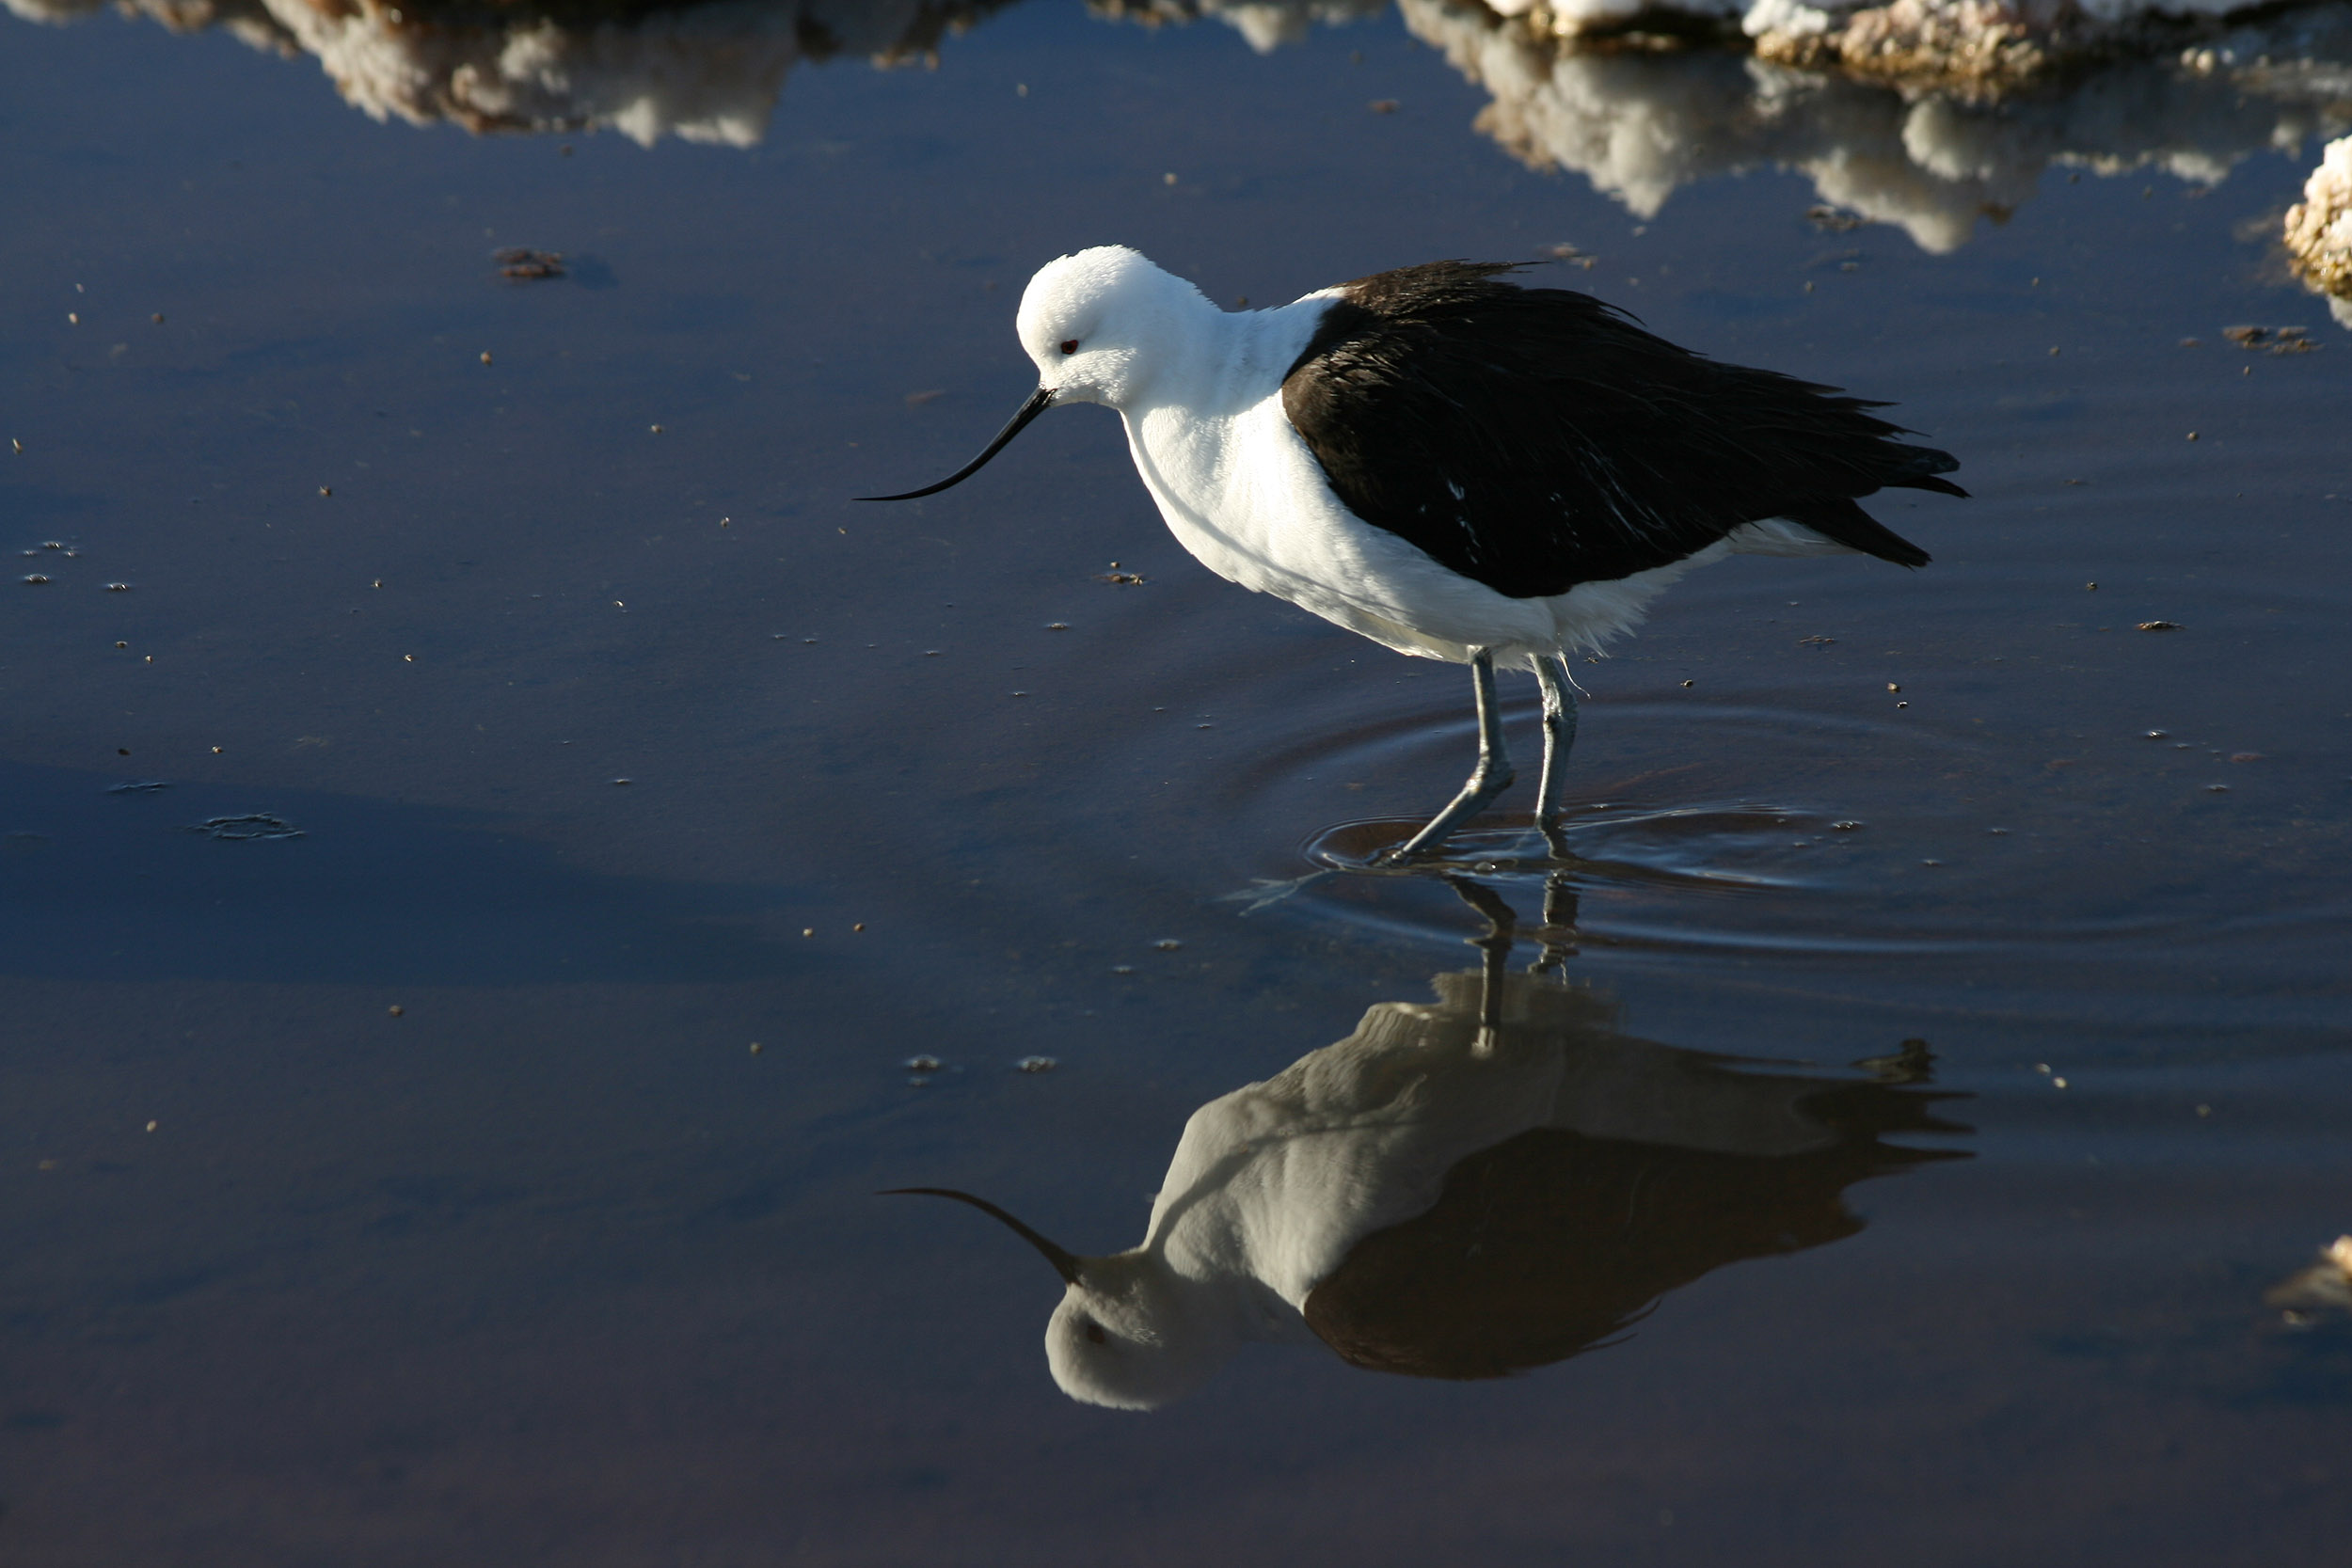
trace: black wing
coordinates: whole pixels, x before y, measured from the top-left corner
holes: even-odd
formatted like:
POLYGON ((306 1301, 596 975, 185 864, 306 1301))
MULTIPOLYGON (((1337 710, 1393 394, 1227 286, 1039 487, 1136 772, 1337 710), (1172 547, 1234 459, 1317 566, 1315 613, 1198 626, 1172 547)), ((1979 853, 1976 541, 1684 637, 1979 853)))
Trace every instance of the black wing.
POLYGON ((1721 364, 1651 336, 1613 307, 1581 293, 1496 282, 1516 264, 1442 261, 1384 273, 1349 284, 1282 382, 1283 407, 1343 501, 1361 519, 1407 539, 1443 565, 1516 598, 1563 594, 1580 582, 1613 579, 1685 558, 1750 521, 1785 516, 1851 547, 1909 567, 1927 563, 1927 554, 1876 522, 1854 502, 1886 485, 1966 494, 1937 476, 1959 466, 1948 453, 1891 439, 1904 432, 1865 411, 1881 406, 1771 372, 1721 364))

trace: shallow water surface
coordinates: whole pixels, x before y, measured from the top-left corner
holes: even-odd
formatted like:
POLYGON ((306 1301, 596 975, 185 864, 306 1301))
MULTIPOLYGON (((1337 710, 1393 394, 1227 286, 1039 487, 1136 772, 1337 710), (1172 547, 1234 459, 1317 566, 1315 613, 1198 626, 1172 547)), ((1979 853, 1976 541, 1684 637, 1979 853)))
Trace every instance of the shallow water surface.
MULTIPOLYGON (((2352 107, 2339 12, 2313 10, 2265 63, 2122 66, 1999 103, 1904 95, 1695 54, 1552 57, 1470 8, 1425 3, 1148 27, 1037 0, 992 12, 729 7, 532 34, 246 6, 185 33, 109 14, 62 22, 27 0, 0 24, 0 130, 13 220, 0 230, 0 543, 22 564, 0 582, 0 1560, 13 1564, 1292 1561, 2204 1564, 2328 1560, 2352 1527, 2352 1313, 2279 1288, 2352 1225, 2352 341, 2277 255, 2278 217, 2352 107), (1902 493, 1873 507, 1936 563, 1734 559, 1687 579, 1584 685, 1564 859, 1544 855, 1519 792, 1421 873, 1362 868, 1456 786, 1473 745, 1467 682, 1210 578, 1158 523, 1107 414, 1060 412, 958 490, 890 509, 848 499, 930 481, 969 456, 1030 388, 1009 317, 1038 263, 1109 239, 1135 245, 1232 306, 1437 256, 1541 257, 1680 343, 1878 396, 1963 461, 1968 502, 1902 493), (913 1185, 977 1193, 1082 1255, 1136 1244, 1157 1196, 1226 1269, 1247 1235, 1332 1288, 1266 1342, 1212 1346, 1150 1415, 1072 1401, 1039 1346, 1059 1286, 1019 1239, 968 1209, 873 1195, 913 1185), (2304 325, 2312 352, 2274 354, 2223 337, 2233 325, 2304 325), (560 251, 564 277, 509 280, 493 251, 560 251)), ((1515 739, 1533 760, 1534 684, 1504 677, 1515 739)))

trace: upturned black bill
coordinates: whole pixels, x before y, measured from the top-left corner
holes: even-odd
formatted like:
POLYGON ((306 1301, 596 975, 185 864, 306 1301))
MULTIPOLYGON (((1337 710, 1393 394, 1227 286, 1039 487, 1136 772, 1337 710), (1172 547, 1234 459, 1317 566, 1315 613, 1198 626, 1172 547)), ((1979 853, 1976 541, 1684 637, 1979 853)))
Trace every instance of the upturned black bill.
POLYGON ((962 482, 983 467, 1007 445, 1034 419, 1053 404, 1054 389, 1041 386, 1021 407, 1017 413, 976 458, 949 477, 926 487, 898 495, 855 498, 860 500, 883 501, 917 499, 939 493, 962 482))
POLYGON ((998 1206, 969 1193, 959 1190, 929 1187, 884 1190, 881 1196, 936 1196, 968 1204, 1000 1221, 1025 1240, 1046 1258, 1065 1282, 1075 1285, 1080 1281, 1081 1260, 998 1206))

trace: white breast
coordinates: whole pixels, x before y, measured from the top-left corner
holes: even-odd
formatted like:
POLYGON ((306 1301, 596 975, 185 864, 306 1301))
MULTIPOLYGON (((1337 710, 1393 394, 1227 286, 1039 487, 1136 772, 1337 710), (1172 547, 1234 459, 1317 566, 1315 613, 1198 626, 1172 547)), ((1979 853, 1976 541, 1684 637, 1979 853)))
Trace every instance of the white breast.
POLYGON ((1280 379, 1311 337, 1334 295, 1325 292, 1275 310, 1216 316, 1223 330, 1188 367, 1171 367, 1150 396, 1121 410, 1136 467, 1174 535, 1198 561, 1226 579, 1277 596, 1402 653, 1465 663, 1482 646, 1506 663, 1567 648, 1595 647, 1638 622, 1650 600, 1682 571, 1724 552, 1717 550, 1618 582, 1585 584, 1554 598, 1512 599, 1446 568, 1400 536, 1361 521, 1341 501, 1281 407, 1280 379))

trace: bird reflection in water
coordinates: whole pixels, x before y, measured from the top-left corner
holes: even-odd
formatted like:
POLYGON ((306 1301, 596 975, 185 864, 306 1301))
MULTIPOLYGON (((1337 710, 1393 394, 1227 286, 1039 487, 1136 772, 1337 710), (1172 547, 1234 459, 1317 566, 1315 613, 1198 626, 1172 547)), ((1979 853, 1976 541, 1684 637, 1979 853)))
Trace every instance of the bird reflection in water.
POLYGON ((1925 1042, 1862 1065, 1868 1078, 1828 1077, 1642 1040, 1620 1031, 1616 1004, 1560 974, 1571 951, 1573 895, 1555 886, 1535 963, 1514 971, 1515 919, 1499 895, 1464 879, 1448 879, 1489 921, 1479 969, 1436 976, 1437 1002, 1375 1004, 1348 1037, 1203 1106, 1188 1119, 1139 1246, 1105 1257, 1073 1255, 986 1199, 943 1187, 897 1189, 968 1202, 1011 1227, 1049 1259, 1067 1286, 1046 1331, 1048 1359, 1058 1386, 1079 1402, 1133 1409, 1157 1408, 1196 1389, 1246 1341, 1320 1342, 1360 1368, 1449 1380, 1502 1377, 1617 1342, 1670 1291, 1729 1263, 1821 1246, 1863 1228, 1841 1196, 1851 1182, 1964 1154, 1886 1143, 1888 1134, 1966 1132, 1938 1117, 1925 1042))

